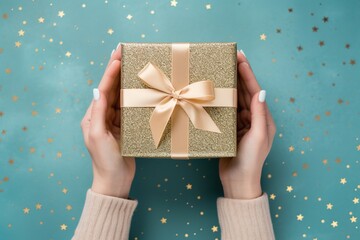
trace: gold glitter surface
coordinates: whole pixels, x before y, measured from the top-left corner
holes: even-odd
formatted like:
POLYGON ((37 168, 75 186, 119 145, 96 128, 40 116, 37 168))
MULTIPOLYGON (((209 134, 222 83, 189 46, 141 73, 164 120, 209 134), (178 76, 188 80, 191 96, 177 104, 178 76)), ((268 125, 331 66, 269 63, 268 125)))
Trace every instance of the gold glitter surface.
MULTIPOLYGON (((190 54, 189 79, 190 83, 205 80, 212 80, 216 88, 236 88, 237 84, 236 43, 190 43, 190 54)), ((171 121, 167 124, 159 146, 156 150, 152 136, 149 121, 152 112, 155 108, 143 107, 128 108, 124 107, 122 110, 122 132, 120 142, 123 156, 142 157, 171 157, 170 153, 171 135, 171 121)), ((222 132, 218 133, 196 129, 189 120, 189 158, 236 157, 236 108, 224 107, 204 107, 222 132)), ((122 43, 122 57, 121 80, 122 88, 148 88, 137 75, 140 70, 150 61, 161 69, 168 78, 171 79, 171 43, 122 43)))

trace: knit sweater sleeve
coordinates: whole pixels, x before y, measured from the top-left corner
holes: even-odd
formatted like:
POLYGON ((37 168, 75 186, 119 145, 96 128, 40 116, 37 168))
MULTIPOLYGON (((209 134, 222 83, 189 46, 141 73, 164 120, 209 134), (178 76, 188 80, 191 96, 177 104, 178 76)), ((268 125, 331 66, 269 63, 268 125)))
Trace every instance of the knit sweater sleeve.
POLYGON ((221 229, 221 240, 274 240, 275 238, 271 218, 269 206, 268 197, 266 193, 263 193, 263 195, 257 198, 248 200, 219 197, 217 200, 217 207, 220 227, 221 229))
POLYGON ((94 192, 91 189, 87 189, 86 198, 80 219, 74 233, 72 240, 128 240, 132 216, 137 206, 138 202, 137 200, 120 198, 104 195, 94 192))

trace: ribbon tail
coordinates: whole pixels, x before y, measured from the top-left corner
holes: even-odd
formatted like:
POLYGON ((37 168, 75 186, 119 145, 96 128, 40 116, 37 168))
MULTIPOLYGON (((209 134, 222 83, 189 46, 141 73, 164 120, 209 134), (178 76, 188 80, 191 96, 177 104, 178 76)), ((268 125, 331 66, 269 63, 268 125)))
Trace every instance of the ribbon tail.
POLYGON ((191 103, 186 101, 179 101, 179 104, 184 110, 190 119, 193 124, 195 128, 213 132, 221 133, 220 129, 217 126, 211 117, 201 105, 195 103, 191 103))
POLYGON ((158 148, 160 141, 166 126, 173 112, 177 102, 177 100, 172 98, 172 97, 167 96, 169 97, 164 98, 155 108, 150 118, 149 122, 156 148, 158 148))

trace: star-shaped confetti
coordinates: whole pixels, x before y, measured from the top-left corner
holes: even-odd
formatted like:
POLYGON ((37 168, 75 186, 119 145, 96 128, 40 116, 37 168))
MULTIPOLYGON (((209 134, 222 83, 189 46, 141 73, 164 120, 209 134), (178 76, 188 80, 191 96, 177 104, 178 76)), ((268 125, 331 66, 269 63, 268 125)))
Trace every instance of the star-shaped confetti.
POLYGON ((59 17, 62 18, 66 15, 65 14, 64 11, 59 11, 58 14, 59 17))
POLYGON ((166 224, 167 223, 167 219, 163 217, 163 218, 160 219, 160 220, 162 224, 166 224))
POLYGON ((25 31, 21 29, 21 30, 18 31, 18 35, 20 36, 24 36, 25 32, 25 31))
POLYGON ((340 181, 340 183, 344 185, 344 184, 348 183, 347 182, 346 178, 341 178, 340 181))
POLYGON ((130 14, 128 14, 126 18, 129 20, 130 20, 134 17, 130 14))
POLYGON ((338 222, 336 221, 332 221, 332 223, 330 224, 333 228, 338 227, 338 222))
POLYGON ((172 7, 176 7, 178 3, 176 0, 171 0, 170 3, 172 7))
POLYGON ((293 191, 293 187, 291 186, 287 186, 286 191, 288 192, 292 192, 293 191))
POLYGON ((302 221, 304 217, 302 214, 298 214, 300 215, 297 215, 297 219, 298 221, 302 221))
POLYGON ((186 187, 188 190, 192 189, 192 185, 190 183, 186 185, 186 187))
POLYGON ((357 217, 353 216, 350 218, 351 223, 356 223, 357 221, 357 217))
POLYGON ((268 38, 267 37, 264 33, 260 35, 260 40, 264 41, 268 38))
POLYGON ((211 4, 206 4, 205 7, 208 11, 209 10, 211 9, 211 4))
POLYGON ((356 197, 352 200, 354 204, 359 204, 359 198, 356 198, 356 197))
POLYGON ((23 211, 24 214, 29 214, 30 210, 29 208, 24 208, 23 211))
POLYGON ((109 28, 107 32, 110 36, 111 35, 114 33, 114 30, 111 28, 109 28))
POLYGON ((61 226, 60 224, 60 229, 63 231, 67 230, 67 225, 63 224, 61 226))
POLYGON ((333 206, 331 203, 329 203, 325 206, 327 206, 327 210, 332 210, 333 206))
POLYGON ((212 232, 218 232, 218 227, 216 226, 214 226, 211 228, 212 232))
POLYGON ((38 18, 38 22, 40 23, 44 23, 45 19, 43 17, 39 17, 41 18, 38 18))
POLYGON ((18 47, 22 46, 21 45, 21 43, 22 42, 19 41, 15 42, 15 46, 18 47))
POLYGON ((71 52, 67 51, 65 55, 66 57, 70 57, 72 55, 71 52))

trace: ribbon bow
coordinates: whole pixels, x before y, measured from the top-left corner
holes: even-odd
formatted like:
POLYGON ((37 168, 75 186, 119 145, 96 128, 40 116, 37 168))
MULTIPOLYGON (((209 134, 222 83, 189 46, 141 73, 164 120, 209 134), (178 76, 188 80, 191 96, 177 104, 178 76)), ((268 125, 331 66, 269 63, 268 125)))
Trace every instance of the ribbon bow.
POLYGON ((164 93, 157 103, 149 121, 152 134, 156 147, 157 148, 167 124, 177 104, 181 106, 188 116, 195 128, 220 133, 221 132, 211 117, 202 106, 202 103, 214 100, 215 98, 213 82, 209 80, 201 81, 190 84, 180 89, 175 89, 171 82, 163 72, 157 67, 149 62, 138 74, 140 78, 148 87, 164 93))

